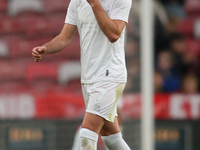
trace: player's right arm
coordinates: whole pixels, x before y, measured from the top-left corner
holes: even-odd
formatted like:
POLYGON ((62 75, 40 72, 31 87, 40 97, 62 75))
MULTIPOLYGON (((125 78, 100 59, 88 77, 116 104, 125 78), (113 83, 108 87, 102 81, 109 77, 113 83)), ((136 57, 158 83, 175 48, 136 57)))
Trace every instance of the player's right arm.
POLYGON ((49 54, 58 52, 62 50, 68 46, 73 38, 75 33, 76 33, 77 29, 78 28, 74 25, 73 25, 66 23, 63 28, 60 34, 53 39, 49 42, 43 45, 44 46, 40 46, 33 48, 32 53, 32 54, 34 61, 39 62, 45 54, 49 54))

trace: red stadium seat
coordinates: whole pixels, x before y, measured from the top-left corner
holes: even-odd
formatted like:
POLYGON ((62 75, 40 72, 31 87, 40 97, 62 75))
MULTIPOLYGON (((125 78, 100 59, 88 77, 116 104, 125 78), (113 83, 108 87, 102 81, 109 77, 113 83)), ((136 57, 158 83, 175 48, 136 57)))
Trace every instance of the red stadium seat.
POLYGON ((0 12, 6 12, 7 8, 7 0, 0 0, 0 12))
MULTIPOLYGON (((11 36, 13 37, 7 36, 2 38, 3 43, 4 41, 8 47, 9 51, 9 56, 7 57, 14 58, 26 58, 24 57, 32 58, 31 53, 32 49, 37 46, 43 45, 45 43, 50 41, 53 37, 43 37, 31 39, 28 39, 22 38, 18 36, 11 36)), ((51 55, 49 55, 45 56, 44 61, 47 60, 64 60, 66 61, 68 59, 79 59, 80 57, 80 50, 79 37, 77 36, 76 35, 68 47, 64 50, 58 53, 51 55)))
POLYGON ((10 38, 12 37, 5 37, 2 39, 8 46, 10 53, 10 58, 16 58, 23 57, 27 57, 27 56, 32 58, 31 53, 32 49, 36 46, 42 45, 47 42, 51 40, 51 38, 39 38, 31 40, 28 40, 17 36, 17 37, 12 36, 14 37, 10 38))
POLYGON ((2 16, 0 16, 0 34, 6 35, 9 34, 22 34, 30 38, 37 37, 43 35, 52 35, 54 36, 59 34, 64 24, 65 14, 63 13, 58 13, 47 16, 40 15, 36 13, 23 13, 13 18, 12 17, 2 16))
POLYGON ((32 63, 28 65, 26 72, 26 81, 28 82, 32 82, 40 80, 45 80, 56 81, 57 79, 57 64, 53 63, 38 63, 34 62, 36 63, 32 63))
MULTIPOLYGON (((32 58, 31 53, 32 49, 37 46, 43 45, 45 43, 50 41, 53 37, 43 37, 31 39, 28 39, 22 38, 18 36, 11 36, 13 37, 8 36, 3 38, 2 37, 2 41, 6 43, 9 49, 9 57, 12 58, 19 58, 24 57, 32 58)), ((80 55, 80 50, 79 37, 77 36, 76 35, 68 47, 64 50, 58 53, 51 55, 49 55, 45 56, 44 61, 47 60, 58 60, 75 59, 79 59, 80 55)))
POLYGON ((192 37, 193 35, 194 21, 195 23, 196 17, 191 17, 193 18, 188 18, 181 21, 180 22, 178 28, 178 29, 183 35, 192 37))
POLYGON ((55 36, 59 34, 62 29, 62 28, 64 24, 65 14, 61 13, 59 13, 54 15, 48 16, 39 16, 29 17, 26 22, 27 26, 25 28, 26 32, 26 36, 31 37, 37 37, 45 34, 46 35, 51 35, 55 36))
POLYGON ((5 93, 3 94, 7 93, 10 94, 22 92, 22 91, 25 92, 29 92, 29 89, 28 89, 26 84, 24 82, 20 81, 12 81, 14 80, 10 81, 11 80, 7 81, 1 82, 0 87, 0 93, 5 93))
POLYGON ((41 80, 35 80, 31 82, 26 83, 30 86, 28 86, 30 92, 36 94, 46 94, 46 93, 54 91, 54 90, 57 85, 54 81, 48 80, 44 80, 45 79, 41 80))
POLYGON ((38 17, 38 14, 30 13, 21 13, 23 14, 16 16, 18 17, 13 17, 3 16, 5 15, 1 16, 0 17, 0 34, 6 35, 9 34, 9 35, 12 34, 12 35, 14 34, 18 34, 18 35, 23 33, 24 35, 26 31, 29 27, 32 22, 30 23, 29 24, 30 20, 34 20, 34 18, 38 17))
POLYGON ((71 80, 66 86, 66 90, 64 91, 67 91, 71 93, 81 93, 82 91, 81 90, 81 86, 80 79, 75 79, 77 80, 71 80))
POLYGON ((21 61, 21 62, 17 60, 15 61, 1 61, 0 64, 0 81, 11 80, 23 80, 25 76, 26 63, 25 63, 21 61))
POLYGON ((42 79, 44 80, 34 80, 33 82, 29 82, 28 85, 29 85, 28 87, 28 91, 32 92, 30 93, 41 94, 45 94, 49 92, 51 93, 52 92, 58 92, 65 93, 67 92, 73 94, 71 93, 76 94, 81 94, 81 85, 80 80, 74 80, 70 81, 67 85, 60 85, 55 82, 55 81, 50 80, 46 80, 42 79))
POLYGON ((200 12, 200 1, 198 0, 185 0, 185 6, 184 6, 187 13, 187 14, 191 16, 191 15, 194 16, 198 16, 200 12))
POLYGON ((200 54, 200 40, 188 39, 186 41, 186 49, 187 51, 197 55, 200 54))
POLYGON ((61 11, 66 12, 67 10, 67 8, 69 4, 70 0, 59 0, 59 2, 56 0, 43 0, 43 2, 45 6, 45 11, 46 13, 59 12, 61 11))
POLYGON ((20 20, 17 19, 19 18, 12 18, 4 16, 0 16, 0 21, 1 19, 0 24, 0 33, 1 35, 10 34, 18 34, 23 32, 23 27, 21 23, 20 25, 20 20))

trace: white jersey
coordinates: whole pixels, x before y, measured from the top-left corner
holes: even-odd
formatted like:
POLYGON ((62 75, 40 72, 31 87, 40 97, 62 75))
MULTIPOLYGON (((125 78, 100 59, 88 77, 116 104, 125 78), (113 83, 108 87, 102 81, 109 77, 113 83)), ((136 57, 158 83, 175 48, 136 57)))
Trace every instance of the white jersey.
MULTIPOLYGON (((87 0, 71 0, 70 5, 69 3, 68 11, 66 16, 65 23, 71 24, 77 26, 80 37, 81 55, 81 83, 92 83, 101 81, 120 82, 126 82, 127 78, 127 73, 125 63, 124 40, 125 32, 125 28, 120 37, 116 42, 112 43, 110 42, 99 26, 92 9, 87 0)), ((132 0, 99 0, 102 6, 108 17, 114 20, 120 20, 128 22, 128 18, 131 6, 132 0)))

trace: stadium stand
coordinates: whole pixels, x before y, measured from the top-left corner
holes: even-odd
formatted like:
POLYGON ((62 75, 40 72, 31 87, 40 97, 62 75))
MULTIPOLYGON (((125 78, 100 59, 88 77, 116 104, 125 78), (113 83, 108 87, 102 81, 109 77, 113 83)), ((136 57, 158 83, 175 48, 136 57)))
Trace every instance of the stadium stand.
MULTIPOLYGON (((41 123, 41 128, 44 133, 44 137, 41 145, 50 139, 50 147, 40 148, 46 150, 65 149, 69 149, 72 142, 73 132, 79 123, 77 120, 73 123, 73 119, 81 118, 84 111, 84 103, 81 95, 80 72, 80 63, 79 65, 80 54, 79 37, 77 33, 69 46, 64 50, 56 54, 46 56, 40 63, 34 62, 31 55, 31 51, 33 47, 44 44, 61 32, 67 10, 70 0, 0 0, 0 97, 0 118, 11 117, 14 112, 14 117, 19 117, 24 115, 29 107, 25 106, 24 111, 21 110, 24 94, 27 94, 32 102, 29 106, 34 108, 34 114, 30 121, 34 121, 26 127, 29 127, 37 121, 32 119, 41 119, 36 127, 41 123), (15 104, 17 104, 19 114, 15 116, 15 111, 10 108, 14 108, 15 104), (47 118, 54 119, 54 123, 45 122, 47 118), (54 126, 60 125, 56 131, 60 134, 54 133, 54 126), (52 137, 46 134, 49 126, 52 137), (57 142, 57 145, 52 146, 52 142, 57 142), (58 124, 56 119, 60 119, 58 124)), ((200 0, 186 0, 183 5, 186 16, 183 18, 171 18, 171 23, 167 17, 164 25, 160 20, 157 27, 158 30, 154 36, 158 36, 159 42, 163 47, 159 48, 155 46, 156 56, 160 55, 161 51, 169 51, 172 56, 171 63, 167 58, 165 62, 173 66, 169 72, 176 70, 190 70, 190 74, 194 75, 194 78, 200 80, 200 73, 199 68, 192 68, 193 63, 199 67, 200 47, 199 30, 200 0), (175 39, 175 43, 170 45, 171 35, 178 32, 182 36, 175 39), (189 53, 193 55, 188 62, 189 53)), ((140 150, 139 143, 139 129, 140 123, 136 124, 131 121, 140 118, 141 105, 139 91, 140 93, 140 48, 138 41, 140 40, 139 27, 139 14, 135 14, 137 17, 133 17, 134 10, 133 9, 127 29, 126 58, 129 78, 124 93, 124 115, 128 126, 124 127, 126 141, 128 141, 132 149, 136 150, 140 150)), ((193 108, 200 98, 192 93, 184 91, 181 87, 174 91, 176 94, 167 93, 163 89, 163 74, 156 69, 156 73, 158 77, 155 76, 159 83, 159 87, 155 96, 155 113, 157 119, 179 119, 182 117, 186 119, 196 118, 197 116, 190 107, 193 108), (177 107, 187 105, 188 109, 177 107), (185 112, 183 117, 181 112, 185 112), (184 94, 192 94, 187 96, 184 94)), ((178 76, 180 80, 189 75, 185 73, 178 76)), ((0 134, 0 141, 2 150, 3 145, 1 142, 1 136, 8 137, 8 132, 4 135, 0 134)), ((196 82, 195 91, 199 91, 199 82, 196 82)), ((2 133, 3 128, 0 119, 0 133, 2 133)), ((14 143, 7 140, 6 144, 12 145, 14 143)), ((158 66, 157 61, 155 59, 155 68, 158 66)), ((26 146, 30 143, 19 143, 26 146)), ((39 149, 33 145, 31 149, 39 149)), ((23 122, 22 129, 27 124, 23 122)), ((168 4, 172 0, 165 0, 168 4)), ((163 11, 167 9, 163 6, 163 11)), ((22 121, 23 120, 19 120, 19 125, 22 121)), ((134 3, 140 2, 135 0, 134 3)), ((15 125, 12 121, 10 124, 15 125)), ((159 18, 154 19, 159 21, 159 18)), ((11 131, 6 129, 5 131, 11 131)))
POLYGON ((26 75, 25 77, 27 82, 34 82, 36 80, 56 80, 57 76, 57 64, 53 63, 42 63, 38 64, 34 63, 32 63, 28 65, 26 71, 25 75, 26 75))
POLYGON ((19 81, 17 80, 23 81, 25 77, 25 65, 23 61, 19 62, 21 61, 0 61, 0 81, 4 81, 5 83, 5 81, 14 80, 19 81))
POLYGON ((194 35, 193 31, 194 27, 194 23, 197 18, 195 17, 190 17, 188 18, 187 18, 183 20, 181 20, 179 24, 178 29, 184 36, 189 37, 193 37, 194 35))
MULTIPOLYGON (((37 68, 33 63, 29 63, 32 61, 31 55, 31 49, 36 46, 44 43, 49 41, 61 31, 64 21, 68 5, 70 1, 68 0, 61 0, 58 2, 54 0, 28 0, 25 2, 21 0, 13 0, 9 1, 1 0, 0 3, 0 12, 7 12, 0 15, 1 22, 0 23, 0 35, 1 33, 0 41, 0 53, 1 59, 7 59, 14 64, 19 62, 26 62, 25 64, 21 63, 24 68, 22 71, 26 70, 25 75, 20 77, 19 72, 15 78, 11 75, 6 76, 6 73, 1 75, 9 79, 9 78, 19 80, 17 79, 26 78, 22 80, 25 86, 27 86, 27 81, 33 81, 38 78, 43 78, 48 76, 45 71, 43 73, 39 71, 31 71, 31 67, 37 68)), ((55 61, 58 68, 54 67, 51 69, 57 72, 53 73, 48 67, 47 71, 50 75, 49 74, 49 78, 55 82, 55 86, 68 83, 76 86, 76 81, 68 81, 68 77, 66 75, 65 67, 70 68, 70 64, 66 64, 71 61, 73 62, 79 60, 80 56, 79 36, 76 34, 71 44, 66 49, 59 53, 53 55, 49 55, 43 59, 44 64, 41 62, 41 68, 45 70, 45 64, 51 64, 55 61), (62 66, 57 65, 59 64, 62 66)), ((184 6, 187 15, 185 19, 179 21, 178 29, 186 38, 186 50, 194 52, 197 54, 199 53, 199 40, 194 38, 198 37, 195 34, 198 26, 197 23, 199 11, 199 0, 186 0, 184 6)), ((132 24, 129 24, 130 29, 132 24)), ((40 67, 40 64, 35 65, 40 67)), ((76 73, 78 74, 78 70, 76 73)))
POLYGON ((186 41, 186 50, 191 52, 196 55, 199 55, 200 53, 200 40, 196 40, 188 38, 186 41))
MULTIPOLYGON (((66 83, 70 84, 70 88, 64 84, 59 84, 61 80, 59 80, 62 75, 60 74, 63 70, 63 66, 67 64, 67 62, 73 61, 77 61, 80 57, 80 53, 79 38, 76 34, 74 39, 67 49, 61 52, 54 55, 48 55, 43 61, 43 63, 37 63, 33 62, 32 58, 31 53, 32 48, 36 46, 41 45, 49 41, 55 36, 59 34, 64 24, 65 15, 70 1, 63 0, 58 2, 54 0, 29 0, 25 1, 21 0, 13 0, 9 1, 1 0, 0 3, 0 12, 2 12, 0 16, 0 36, 1 34, 0 41, 0 88, 1 92, 14 91, 27 91, 35 93, 41 93, 41 91, 45 92, 57 90, 63 91, 67 89, 72 92, 80 89, 80 80, 78 76, 76 77, 79 79, 65 80, 65 84, 66 83), (59 78, 58 75, 58 68, 59 70, 59 78), (40 90, 38 92, 38 86, 40 90), (62 65, 59 67, 60 63, 62 65)), ((70 62, 69 64, 66 66, 70 66, 70 62)))
POLYGON ((23 32, 23 27, 21 23, 20 25, 20 20, 16 18, 12 18, 7 16, 2 15, 4 16, 0 16, 1 21, 0 24, 0 33, 1 35, 14 34, 18 34, 23 32))
POLYGON ((0 12, 2 12, 2 13, 6 12, 7 8, 7 1, 5 0, 1 0, 0 3, 0 12))
MULTIPOLYGON (((32 61, 31 52, 32 48, 38 45, 41 45, 46 42, 50 40, 60 32, 63 26, 69 0, 59 0, 59 2, 54 0, 28 0, 25 2, 21 0, 13 0, 9 1, 1 0, 0 3, 0 12, 5 12, 0 15, 1 22, 0 23, 0 35, 1 33, 0 42, 0 58, 2 62, 6 60, 11 61, 9 64, 19 64, 23 66, 23 69, 18 66, 14 67, 11 67, 7 64, 3 63, 5 66, 9 66, 8 68, 13 68, 14 72, 16 71, 16 78, 9 69, 6 71, 1 68, 1 73, 2 79, 6 78, 18 81, 18 79, 22 80, 22 85, 30 87, 36 79, 40 78, 49 78, 55 82, 53 89, 57 89, 56 86, 61 86, 65 89, 64 85, 67 83, 75 86, 73 87, 78 87, 75 80, 71 82, 68 79, 65 69, 70 67, 73 68, 69 62, 71 61, 73 62, 79 60, 80 56, 79 36, 76 34, 71 44, 66 49, 59 53, 53 55, 49 55, 43 59, 43 63, 33 65, 32 61), (37 70, 36 66, 41 67, 43 71, 30 71, 32 67, 37 70), (51 71, 50 67, 44 64, 53 64, 55 61, 57 66, 53 66, 51 71), (28 81, 32 81, 30 86, 28 81), (20 73, 19 69, 24 73, 20 73), (47 68, 45 71, 45 66, 47 68)), ((200 43, 196 34, 197 27, 198 29, 198 24, 199 6, 199 0, 185 0, 184 6, 186 13, 186 17, 179 21, 178 30, 183 34, 186 39, 186 51, 190 51, 199 54, 199 47, 200 43)), ((131 28, 133 24, 129 23, 129 28, 131 28)), ((138 51, 132 55, 138 55, 138 51)), ((72 70, 78 74, 79 71, 72 70)), ((127 35, 131 34, 129 31, 127 35)), ((173 31, 177 31, 174 28, 173 31)), ((79 70, 78 66, 76 70, 79 70)))
POLYGON ((30 48, 31 50, 34 46, 41 45, 45 42, 47 42, 51 39, 49 37, 48 39, 43 37, 39 38, 34 38, 36 39, 29 40, 23 37, 19 36, 13 36, 11 37, 7 36, 3 36, 5 37, 1 39, 7 44, 7 45, 9 49, 9 57, 12 58, 26 57, 30 56, 31 53, 30 48))
POLYGON ((1 84, 0 89, 1 93, 6 94, 16 94, 21 92, 22 91, 26 92, 30 92, 30 90, 26 85, 24 82, 15 80, 9 80, 11 79, 7 80, 1 81, 1 84))
POLYGON ((185 0, 185 4, 184 5, 186 13, 190 16, 198 16, 200 12, 200 1, 198 0, 185 0))
POLYGON ((57 12, 66 12, 68 6, 70 1, 69 0, 65 1, 67 0, 59 0, 59 4, 57 1, 53 0, 43 0, 43 2, 45 6, 45 11, 47 14, 57 12))
POLYGON ((66 14, 60 13, 56 13, 50 16, 43 16, 33 15, 26 19, 26 24, 29 25, 25 27, 26 32, 26 36, 29 37, 34 37, 41 36, 45 34, 46 36, 50 35, 51 36, 56 36, 61 30, 63 26, 65 15, 66 14))

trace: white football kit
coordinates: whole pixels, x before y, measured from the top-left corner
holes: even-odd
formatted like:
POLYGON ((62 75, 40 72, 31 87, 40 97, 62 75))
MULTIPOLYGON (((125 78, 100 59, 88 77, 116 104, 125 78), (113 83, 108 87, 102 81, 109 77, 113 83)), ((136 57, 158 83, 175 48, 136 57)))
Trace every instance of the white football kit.
MULTIPOLYGON (((110 42, 99 26, 94 14, 92 8, 86 0, 71 0, 68 9, 65 21, 65 23, 71 24, 77 26, 80 37, 81 55, 81 79, 82 87, 84 95, 88 95, 88 97, 84 97, 86 103, 86 111, 99 115, 108 120, 113 122, 113 114, 115 114, 115 111, 109 113, 101 109, 101 106, 104 105, 108 106, 107 111, 113 110, 117 110, 113 106, 104 103, 97 97, 105 98, 105 95, 109 95, 107 92, 113 93, 110 88, 106 88, 110 91, 104 91, 103 94, 99 91, 99 95, 91 95, 90 90, 88 92, 88 85, 86 88, 85 85, 93 84, 92 89, 98 91, 102 89, 100 86, 102 83, 104 87, 106 82, 114 83, 111 86, 115 92, 114 96, 110 97, 111 101, 106 103, 116 102, 117 93, 116 89, 119 85, 119 83, 126 83, 127 77, 127 73, 125 63, 124 42, 125 32, 125 28, 120 37, 116 42, 112 43, 110 42), (93 108, 89 105, 93 103, 93 108), (87 92, 89 94, 84 94, 87 92)), ((130 10, 132 4, 132 0, 99 0, 104 10, 109 18, 113 20, 120 20, 128 22, 128 18, 130 10)))

